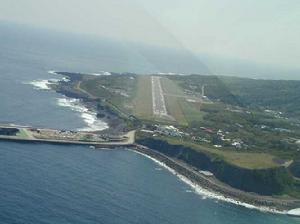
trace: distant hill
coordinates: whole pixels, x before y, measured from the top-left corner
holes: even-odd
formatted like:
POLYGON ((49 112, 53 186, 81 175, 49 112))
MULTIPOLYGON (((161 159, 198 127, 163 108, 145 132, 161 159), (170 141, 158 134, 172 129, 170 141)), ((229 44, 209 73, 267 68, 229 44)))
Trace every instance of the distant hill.
POLYGON ((215 75, 232 76, 250 78, 266 79, 273 80, 277 79, 282 80, 300 80, 300 68, 288 68, 281 64, 276 65, 260 63, 241 59, 235 58, 226 58, 210 55, 199 54, 198 57, 209 69, 211 73, 215 75))
POLYGON ((183 73, 188 74, 192 73, 211 74, 206 66, 198 58, 188 51, 184 49, 174 49, 130 42, 97 37, 77 34, 65 33, 52 30, 0 21, 0 47, 4 48, 8 48, 12 51, 16 48, 25 52, 29 51, 37 56, 37 60, 41 60, 44 56, 50 52, 57 55, 53 60, 56 67, 60 66, 65 69, 65 62, 69 63, 69 70, 85 71, 90 73, 100 71, 129 72, 142 73, 156 73, 160 72, 167 73, 183 73))
POLYGON ((300 81, 292 80, 265 80, 244 78, 221 76, 214 76, 192 75, 188 77, 173 77, 173 79, 177 79, 183 87, 188 89, 192 88, 196 88, 195 91, 200 92, 202 85, 205 85, 205 95, 209 98, 215 100, 219 100, 225 103, 246 107, 262 107, 273 110, 280 111, 287 114, 288 116, 300 118, 300 81))

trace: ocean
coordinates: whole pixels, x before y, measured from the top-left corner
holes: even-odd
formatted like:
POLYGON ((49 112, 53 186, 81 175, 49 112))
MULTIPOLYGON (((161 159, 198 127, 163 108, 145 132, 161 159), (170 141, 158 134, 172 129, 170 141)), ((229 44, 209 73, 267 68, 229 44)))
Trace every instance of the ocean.
MULTIPOLYGON (((191 186, 160 164, 140 154, 125 149, 105 150, 92 150, 84 146, 63 146, 43 144, 24 144, 0 141, 0 223, 10 224, 15 223, 108 223, 169 223, 230 224, 234 223, 245 224, 253 224, 300 223, 300 219, 256 210, 211 198, 209 194, 191 186)), ((63 78, 50 71, 77 71, 95 73, 110 71, 154 72, 157 67, 122 43, 116 43, 106 40, 98 40, 66 35, 8 24, 0 23, 0 123, 9 123, 65 129, 74 129, 97 130, 106 128, 107 124, 95 119, 95 114, 87 109, 76 100, 67 98, 48 89, 46 83, 50 80, 54 81, 63 78)))

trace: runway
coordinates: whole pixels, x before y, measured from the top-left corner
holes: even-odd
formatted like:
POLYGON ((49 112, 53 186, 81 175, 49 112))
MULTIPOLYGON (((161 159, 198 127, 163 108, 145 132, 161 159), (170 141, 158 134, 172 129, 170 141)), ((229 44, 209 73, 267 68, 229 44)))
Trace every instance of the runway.
POLYGON ((166 110, 165 100, 162 88, 161 86, 160 77, 156 76, 152 76, 151 78, 152 90, 153 113, 154 115, 163 116, 168 116, 167 109, 166 110))

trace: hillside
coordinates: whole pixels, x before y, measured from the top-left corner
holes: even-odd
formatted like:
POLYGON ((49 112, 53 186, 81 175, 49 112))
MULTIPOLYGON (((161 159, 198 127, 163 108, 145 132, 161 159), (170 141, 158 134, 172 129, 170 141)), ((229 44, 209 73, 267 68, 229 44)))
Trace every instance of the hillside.
MULTIPOLYGON (((191 158, 203 153, 213 161, 209 167, 210 170, 218 173, 218 178, 235 187, 264 194, 272 194, 270 190, 274 183, 278 184, 277 189, 272 193, 277 194, 287 193, 298 197, 300 190, 298 178, 300 177, 300 126, 298 110, 300 103, 296 100, 300 93, 300 81, 258 80, 230 77, 205 76, 197 75, 142 75, 130 73, 109 73, 96 76, 88 74, 62 72, 58 73, 69 77, 70 81, 58 83, 54 88, 58 91, 70 96, 80 98, 90 105, 95 105, 99 118, 111 121, 113 116, 116 124, 123 123, 122 130, 138 129, 139 142, 152 147, 154 141, 163 142, 155 145, 166 144, 166 147, 176 147, 180 151, 188 147, 185 157, 180 153, 176 156, 189 164, 197 158, 191 158), (245 173, 253 179, 249 184, 250 188, 240 183, 233 181, 231 176, 226 175, 222 170, 223 165, 239 174, 245 173), (264 189, 264 179, 268 174, 273 175, 268 184, 268 188, 264 189), (255 186, 256 177, 260 182, 260 187, 255 186)), ((200 164, 195 164, 201 168, 200 164)))
POLYGON ((219 100, 222 102, 249 108, 261 108, 274 110, 283 112, 290 117, 300 118, 300 103, 298 99, 300 98, 300 80, 264 80, 243 78, 222 76, 212 76, 192 75, 187 77, 174 76, 170 78, 180 83, 178 84, 185 89, 194 90, 200 92, 203 85, 205 85, 205 95, 212 100, 219 100))

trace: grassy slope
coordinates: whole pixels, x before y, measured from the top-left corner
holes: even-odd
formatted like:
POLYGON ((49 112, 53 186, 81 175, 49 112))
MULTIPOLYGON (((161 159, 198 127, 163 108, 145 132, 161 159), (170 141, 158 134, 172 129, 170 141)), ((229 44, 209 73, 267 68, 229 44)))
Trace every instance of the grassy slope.
POLYGON ((274 162, 275 156, 265 153, 252 153, 232 151, 225 151, 221 149, 217 149, 210 146, 202 146, 198 144, 193 143, 189 141, 179 140, 174 138, 166 137, 162 137, 159 139, 166 140, 169 144, 178 145, 183 145, 188 146, 196 150, 202 151, 214 156, 218 158, 224 159, 226 161, 236 166, 249 169, 262 169, 267 168, 278 167, 279 165, 274 162))
POLYGON ((193 121, 202 121, 203 119, 203 117, 206 113, 200 110, 201 106, 202 105, 198 103, 194 103, 188 102, 184 99, 180 99, 180 104, 182 109, 183 107, 183 112, 186 119, 188 123, 192 122, 193 121))
MULTIPOLYGON (((106 98, 113 102, 114 105, 118 105, 122 110, 126 110, 123 104, 132 104, 132 113, 144 120, 154 120, 152 109, 151 76, 136 76, 136 81, 132 84, 130 84, 129 79, 115 76, 116 77, 99 77, 95 79, 91 79, 83 80, 82 86, 80 87, 97 97, 106 98), (126 98, 113 94, 106 89, 102 87, 102 85, 113 88, 124 88, 131 87, 132 89, 130 98, 126 98)), ((178 86, 177 82, 172 80, 167 77, 162 77, 161 81, 163 89, 166 94, 166 101, 169 113, 176 119, 179 124, 184 125, 192 121, 202 121, 204 112, 199 110, 201 105, 197 103, 191 103, 186 101, 184 91, 178 86), (170 96, 171 93, 174 96, 170 96)), ((183 142, 171 138, 167 138, 168 141, 173 144, 181 144, 188 145, 198 150, 202 150, 210 153, 231 163, 241 167, 253 169, 254 168, 266 168, 278 166, 273 160, 276 157, 267 153, 241 152, 232 151, 221 149, 221 150, 207 145, 204 146, 190 142, 183 142)))
POLYGON ((28 138, 29 137, 25 130, 21 128, 20 128, 18 132, 17 131, 16 136, 23 138, 28 138))
POLYGON ((121 75, 117 76, 103 76, 84 79, 81 81, 80 88, 84 91, 88 93, 92 96, 96 98, 106 99, 109 104, 117 110, 123 113, 128 114, 132 113, 132 99, 134 98, 136 89, 135 90, 136 85, 135 80, 131 79, 130 80, 130 76, 121 75), (120 90, 126 92, 130 97, 125 97, 113 91, 120 90))
POLYGON ((299 118, 300 116, 300 106, 299 102, 300 92, 300 80, 260 80, 234 77, 222 76, 200 75, 191 75, 189 76, 172 76, 170 78, 178 83, 183 88, 187 89, 191 86, 193 86, 197 92, 201 92, 202 85, 206 85, 205 89, 205 93, 210 99, 215 100, 219 99, 223 102, 235 105, 255 107, 253 108, 260 106, 267 107, 287 113, 291 116, 299 118))
MULTIPOLYGON (((122 111, 128 114, 132 113, 136 116, 143 120, 147 120, 158 121, 164 123, 169 121, 158 119, 153 116, 152 99, 151 76, 144 76, 140 75, 135 77, 137 80, 132 84, 130 80, 124 76, 92 77, 88 77, 83 79, 80 84, 81 90, 96 98, 105 98, 110 103, 122 111), (126 90, 127 86, 131 88, 129 99, 113 93, 104 87, 113 88, 117 88, 126 90)), ((166 77, 162 77, 161 81, 164 92, 168 94, 165 96, 166 104, 168 112, 176 119, 177 124, 186 126, 189 122, 202 120, 204 113, 200 111, 199 107, 200 107, 199 103, 193 103, 187 102, 185 98, 186 96, 181 88, 174 82, 166 77)))
MULTIPOLYGON (((179 97, 169 95, 165 95, 165 98, 167 110, 170 115, 175 118, 176 122, 181 125, 187 125, 187 122, 183 112, 183 110, 179 102, 179 97)), ((169 94, 180 95, 184 95, 180 88, 177 87, 172 81, 167 78, 161 78, 161 83, 164 93, 169 94)))
POLYGON ((186 98, 188 98, 183 91, 180 86, 179 86, 173 81, 165 77, 161 79, 162 87, 166 95, 165 95, 168 112, 175 118, 178 124, 183 125, 187 125, 189 122, 194 121, 201 121, 203 117, 204 113, 200 111, 200 104, 198 103, 194 103, 188 102, 187 103, 186 98))
POLYGON ((151 81, 151 77, 149 76, 138 76, 135 98, 133 100, 133 111, 136 116, 142 119, 149 120, 153 118, 152 101, 151 81))

